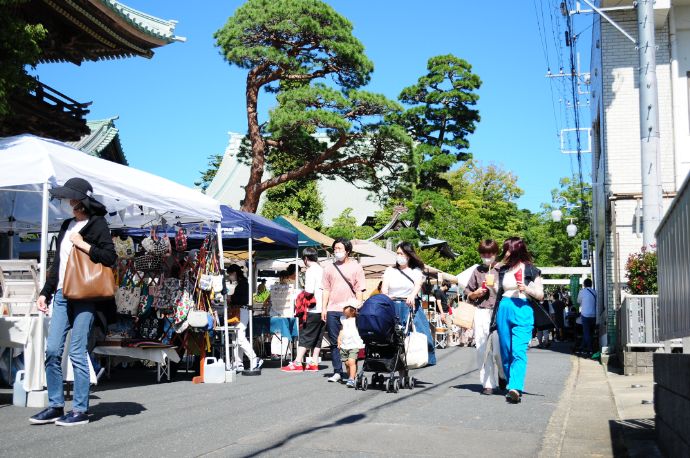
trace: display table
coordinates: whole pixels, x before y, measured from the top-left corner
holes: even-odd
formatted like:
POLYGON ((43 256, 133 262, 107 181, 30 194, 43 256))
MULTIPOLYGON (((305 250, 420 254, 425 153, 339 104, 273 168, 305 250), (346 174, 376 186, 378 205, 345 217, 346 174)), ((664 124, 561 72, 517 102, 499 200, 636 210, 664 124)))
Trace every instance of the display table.
POLYGON ((108 357, 108 363, 107 370, 109 375, 110 371, 110 357, 115 356, 141 360, 148 360, 156 363, 157 367, 157 382, 160 382, 163 376, 167 376, 169 382, 171 377, 169 361, 177 363, 181 360, 174 347, 164 348, 146 348, 128 347, 106 346, 97 346, 91 351, 95 354, 106 356, 108 357))

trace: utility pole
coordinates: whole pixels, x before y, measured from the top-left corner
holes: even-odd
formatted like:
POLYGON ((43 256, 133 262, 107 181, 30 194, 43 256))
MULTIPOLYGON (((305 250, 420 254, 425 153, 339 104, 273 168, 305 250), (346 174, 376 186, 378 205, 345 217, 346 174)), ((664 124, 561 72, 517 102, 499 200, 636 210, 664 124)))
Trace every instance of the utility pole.
POLYGON ((655 243, 655 234, 663 215, 663 206, 660 167, 661 163, 659 122, 658 91, 656 71, 656 51, 653 0, 638 0, 636 5, 638 26, 638 42, 637 47, 640 61, 639 74, 639 88, 641 155, 642 200, 643 220, 643 247, 649 247, 655 243))

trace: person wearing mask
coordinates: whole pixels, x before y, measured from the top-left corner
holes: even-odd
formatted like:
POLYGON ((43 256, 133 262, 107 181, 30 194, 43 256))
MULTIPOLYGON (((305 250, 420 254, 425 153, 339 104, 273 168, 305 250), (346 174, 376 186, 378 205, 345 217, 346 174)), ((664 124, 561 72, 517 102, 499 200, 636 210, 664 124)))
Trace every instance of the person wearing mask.
POLYGON ((247 338, 246 331, 249 324, 249 311, 247 307, 249 303, 249 296, 250 290, 248 280, 245 276, 243 270, 239 265, 232 264, 226 268, 229 282, 236 284, 233 294, 229 296, 228 305, 234 307, 240 307, 240 321, 237 325, 237 342, 239 345, 239 359, 235 362, 234 369, 238 372, 242 372, 244 368, 243 360, 246 355, 253 370, 260 369, 263 364, 263 360, 256 355, 251 344, 247 338))
POLYGON ((474 326, 474 335, 476 347, 477 364, 480 369, 479 375, 482 386, 482 394, 487 395, 494 394, 497 387, 504 389, 506 383, 503 373, 498 336, 497 332, 491 332, 490 328, 497 297, 498 272, 496 259, 499 249, 498 245, 493 239, 486 239, 480 243, 478 249, 482 262, 473 272, 464 291, 470 302, 475 305, 474 326))
POLYGON ((402 325, 406 323, 408 317, 412 312, 412 318, 416 331, 423 333, 427 336, 428 349, 429 353, 428 365, 436 364, 435 349, 435 344, 427 316, 421 304, 417 299, 424 280, 424 275, 422 271, 424 264, 414 250, 413 246, 408 242, 401 242, 396 249, 396 265, 388 268, 384 271, 382 289, 382 293, 388 295, 396 305, 396 311, 402 325))
POLYGON ((340 382, 343 378, 343 367, 338 346, 338 339, 341 329, 341 318, 345 307, 349 305, 359 309, 363 299, 363 292, 366 288, 364 272, 361 265, 355 260, 350 258, 352 251, 352 242, 345 238, 336 238, 332 245, 335 261, 324 269, 323 284, 323 307, 321 315, 322 319, 326 324, 334 373, 327 381, 332 382, 340 382))
POLYGON ((532 335, 534 324, 534 314, 528 298, 539 301, 543 299, 543 289, 541 273, 532 263, 532 258, 524 241, 517 237, 512 237, 503 242, 502 265, 499 270, 499 295, 500 299, 496 318, 503 368, 507 381, 508 392, 506 396, 507 401, 516 404, 521 401, 527 365, 527 351, 532 335))
POLYGON ((314 306, 308 310, 306 321, 299 334, 299 341, 295 359, 280 370, 287 372, 315 372, 319 370, 318 366, 320 350, 325 328, 325 322, 321 319, 323 298, 323 289, 322 285, 323 269, 319 263, 317 250, 311 247, 306 247, 303 252, 303 261, 306 268, 304 290, 307 295, 314 300, 314 306), (307 359, 307 365, 303 367, 302 361, 308 351, 312 351, 312 357, 307 359))
POLYGON ((596 307, 597 305, 596 292, 592 286, 592 280, 588 278, 584 280, 584 288, 578 294, 577 302, 580 306, 580 314, 582 323, 583 337, 583 344, 581 348, 582 353, 587 357, 591 356, 593 349, 593 334, 596 321, 596 307))
POLYGON ((63 288, 68 268, 68 261, 72 250, 80 250, 87 254, 93 263, 111 266, 116 262, 116 253, 108 225, 104 217, 107 213, 106 207, 92 197, 93 189, 89 182, 81 178, 70 178, 63 186, 54 188, 49 191, 53 198, 61 199, 62 206, 72 217, 63 222, 58 236, 56 256, 53 264, 47 273, 46 281, 37 300, 37 308, 46 315, 52 305, 52 315, 46 345, 45 365, 49 407, 30 418, 30 424, 43 424, 54 423, 60 426, 86 425, 89 421, 88 411, 90 388, 89 357, 87 349, 91 329, 97 309, 101 308, 105 302, 86 300, 74 301, 63 297, 63 288), (62 357, 67 334, 72 329, 69 354, 74 370, 74 390, 72 411, 64 413, 65 404, 63 386, 62 357))

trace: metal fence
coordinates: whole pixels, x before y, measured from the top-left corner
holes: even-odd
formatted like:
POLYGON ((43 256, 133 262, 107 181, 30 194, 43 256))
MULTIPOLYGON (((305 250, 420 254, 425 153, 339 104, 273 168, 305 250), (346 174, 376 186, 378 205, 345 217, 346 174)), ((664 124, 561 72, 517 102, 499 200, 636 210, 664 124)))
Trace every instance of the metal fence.
POLYGON ((632 295, 624 298, 620 311, 620 324, 621 336, 623 349, 634 347, 662 347, 659 338, 659 311, 658 296, 654 295, 632 295))
POLYGON ((659 321, 660 328, 659 336, 662 341, 690 336, 690 270, 689 266, 690 250, 690 174, 681 187, 656 232, 658 261, 658 281, 660 316, 659 321))

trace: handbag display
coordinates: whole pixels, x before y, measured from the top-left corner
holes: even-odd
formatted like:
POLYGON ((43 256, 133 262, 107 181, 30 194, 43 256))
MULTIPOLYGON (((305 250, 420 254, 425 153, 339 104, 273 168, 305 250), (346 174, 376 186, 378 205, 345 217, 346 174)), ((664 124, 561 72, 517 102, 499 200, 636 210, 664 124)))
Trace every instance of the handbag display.
POLYGON ((67 299, 74 300, 100 300, 114 298, 116 291, 116 283, 112 268, 105 266, 102 264, 92 262, 88 254, 75 247, 71 251, 67 264, 63 288, 62 292, 67 299))
POLYGON ((453 314, 453 323, 459 327, 468 329, 473 328, 474 321, 475 307, 474 305, 464 302, 460 301, 456 310, 453 314))
POLYGON ((405 345, 406 363, 408 369, 415 369, 425 367, 428 363, 428 348, 427 337, 425 334, 416 331, 414 325, 412 325, 412 332, 406 336, 404 343, 405 345))
POLYGON ((190 311, 194 308, 194 302, 189 292, 188 291, 184 291, 175 304, 175 315, 174 322, 177 326, 186 320, 190 311))

